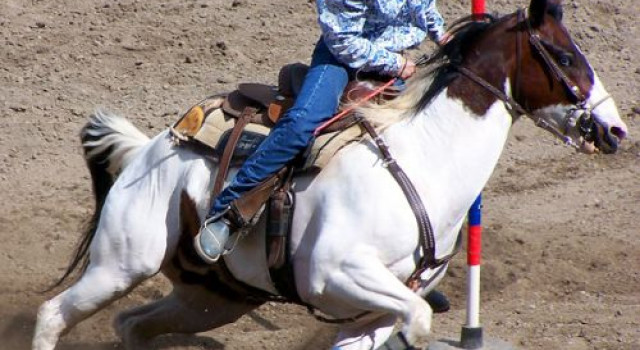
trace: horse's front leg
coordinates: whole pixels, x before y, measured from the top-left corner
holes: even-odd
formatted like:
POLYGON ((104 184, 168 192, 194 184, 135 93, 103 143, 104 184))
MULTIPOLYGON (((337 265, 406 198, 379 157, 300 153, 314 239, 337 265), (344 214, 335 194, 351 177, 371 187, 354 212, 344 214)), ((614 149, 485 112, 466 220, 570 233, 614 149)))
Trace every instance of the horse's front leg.
MULTIPOLYGON (((348 305, 364 311, 370 311, 374 313, 390 314, 395 318, 399 318, 404 322, 403 332, 411 344, 417 342, 429 335, 431 325, 432 309, 425 300, 405 286, 379 259, 376 252, 369 248, 360 249, 356 248, 333 270, 325 274, 328 278, 323 292, 314 304, 322 309, 331 310, 331 305, 348 305), (323 308, 323 303, 327 304, 328 308, 323 308)), ((386 328, 378 330, 375 337, 366 337, 366 333, 360 335, 362 342, 345 347, 344 341, 348 342, 358 337, 353 331, 345 328, 345 338, 339 340, 336 346, 349 349, 372 348, 376 348, 380 346, 387 340, 391 333, 391 329, 387 329, 388 325, 380 324, 373 324, 380 328, 386 328)), ((369 327, 369 332, 378 329, 369 327)), ((388 323, 389 319, 383 319, 388 323)))
POLYGON ((385 314, 385 315, 372 316, 375 318, 367 318, 351 323, 347 323, 341 326, 335 343, 333 349, 346 350, 353 350, 374 349, 379 347, 387 341, 392 333, 397 319, 396 315, 385 314))

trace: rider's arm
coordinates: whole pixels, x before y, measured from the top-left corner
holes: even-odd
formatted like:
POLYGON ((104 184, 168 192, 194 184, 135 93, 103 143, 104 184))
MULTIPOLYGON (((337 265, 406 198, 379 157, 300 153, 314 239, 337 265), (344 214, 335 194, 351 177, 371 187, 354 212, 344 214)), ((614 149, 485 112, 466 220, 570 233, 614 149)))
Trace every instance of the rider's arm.
POLYGON ((444 26, 445 22, 442 16, 437 9, 435 0, 428 0, 417 6, 424 6, 419 10, 414 12, 416 14, 415 20, 418 26, 427 30, 427 34, 430 39, 437 43, 441 43, 445 32, 444 26))
POLYGON ((400 54, 392 52, 384 48, 375 45, 363 35, 365 29, 367 6, 368 1, 359 0, 317 0, 319 21, 323 34, 323 38, 326 44, 335 57, 344 64, 356 69, 362 69, 366 71, 373 71, 388 75, 397 75, 402 68, 404 61, 400 54))

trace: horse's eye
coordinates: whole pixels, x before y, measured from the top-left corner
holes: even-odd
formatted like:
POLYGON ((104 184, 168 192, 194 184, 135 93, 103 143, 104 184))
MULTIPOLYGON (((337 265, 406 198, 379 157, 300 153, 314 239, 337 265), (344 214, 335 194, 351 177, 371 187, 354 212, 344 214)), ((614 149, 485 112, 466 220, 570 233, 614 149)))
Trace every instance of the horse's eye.
POLYGON ((570 57, 566 55, 561 55, 559 59, 559 64, 566 67, 570 66, 572 62, 570 57))

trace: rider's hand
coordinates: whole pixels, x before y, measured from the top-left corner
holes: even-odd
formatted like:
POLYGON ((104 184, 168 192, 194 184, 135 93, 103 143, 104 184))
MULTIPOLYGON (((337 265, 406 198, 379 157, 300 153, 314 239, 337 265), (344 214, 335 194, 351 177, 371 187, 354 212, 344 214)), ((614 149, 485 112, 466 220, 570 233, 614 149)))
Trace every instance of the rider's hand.
POLYGON ((437 44, 440 46, 442 46, 449 42, 453 37, 449 32, 447 32, 443 34, 443 35, 440 39, 437 44))
POLYGON ((403 64, 399 73, 398 72, 398 77, 404 80, 405 80, 412 76, 416 71, 416 65, 414 61, 409 58, 403 57, 402 60, 403 60, 403 64))

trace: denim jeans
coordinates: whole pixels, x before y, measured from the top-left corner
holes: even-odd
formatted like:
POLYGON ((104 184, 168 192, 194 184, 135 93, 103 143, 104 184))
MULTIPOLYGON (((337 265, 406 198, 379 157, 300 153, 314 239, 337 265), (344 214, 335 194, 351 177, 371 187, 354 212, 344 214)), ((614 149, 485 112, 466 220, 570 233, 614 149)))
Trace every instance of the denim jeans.
POLYGON ((306 148, 311 140, 315 129, 330 118, 336 113, 340 98, 349 80, 350 75, 355 74, 352 69, 339 63, 320 38, 312 55, 312 61, 300 92, 294 104, 276 124, 269 135, 251 156, 245 162, 230 184, 215 199, 209 214, 211 216, 224 210, 233 201, 285 166, 306 148))

